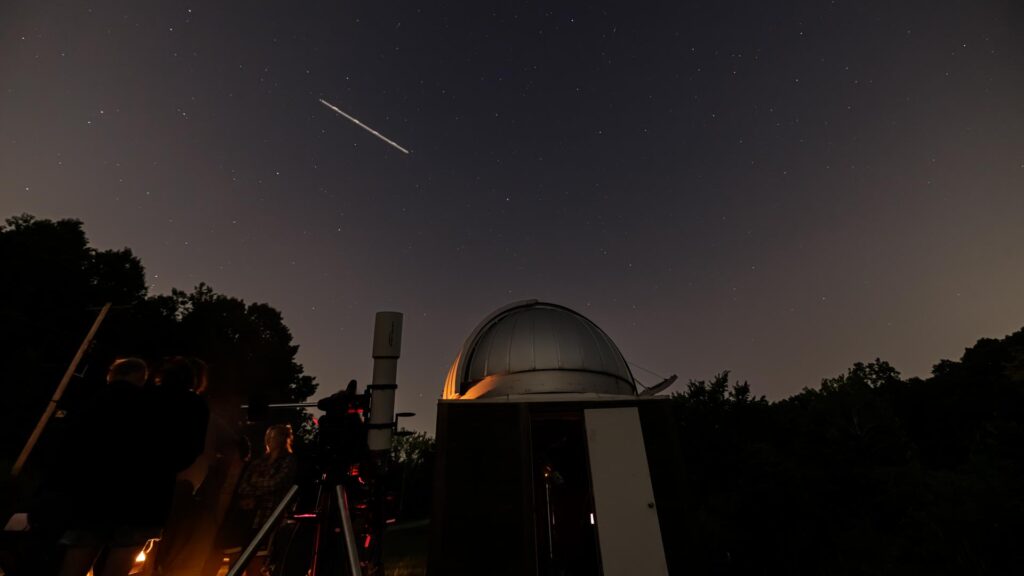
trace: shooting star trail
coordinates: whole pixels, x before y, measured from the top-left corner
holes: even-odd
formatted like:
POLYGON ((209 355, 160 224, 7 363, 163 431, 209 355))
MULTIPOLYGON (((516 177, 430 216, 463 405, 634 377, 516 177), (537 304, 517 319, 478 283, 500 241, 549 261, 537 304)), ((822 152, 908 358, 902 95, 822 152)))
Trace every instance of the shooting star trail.
POLYGON ((323 99, 319 99, 320 102, 329 108, 343 116, 385 142, 404 153, 409 154, 410 152, 401 146, 361 122, 330 103, 323 99))

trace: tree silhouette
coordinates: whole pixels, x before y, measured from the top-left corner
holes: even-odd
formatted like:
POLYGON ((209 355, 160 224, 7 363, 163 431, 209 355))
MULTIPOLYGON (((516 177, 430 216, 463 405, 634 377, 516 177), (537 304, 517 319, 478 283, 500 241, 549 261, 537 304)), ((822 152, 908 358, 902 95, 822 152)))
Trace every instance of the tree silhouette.
MULTIPOLYGON (((239 411, 240 404, 250 399, 258 399, 264 402, 292 402, 305 400, 315 392, 317 386, 313 378, 304 374, 303 367, 294 360, 298 349, 279 311, 266 304, 255 303, 247 304, 242 300, 216 293, 208 285, 200 284, 190 293, 174 289, 169 297, 160 297, 159 305, 163 313, 172 315, 176 320, 173 341, 180 353, 201 358, 209 365, 209 401, 224 413, 239 418, 243 416, 239 411)), ((297 429, 307 420, 300 410, 274 412, 275 421, 291 422, 297 429)))
MULTIPOLYGON (((252 395, 273 402, 304 400, 316 390, 316 383, 295 360, 297 349, 279 311, 266 304, 250 303, 221 294, 202 283, 191 292, 173 290, 171 294, 147 297, 143 265, 128 249, 99 251, 90 247, 80 220, 51 221, 24 215, 8 219, 0 229, 0 267, 10 281, 0 282, 0 361, 5 367, 0 414, 4 433, 0 437, 0 460, 14 459, 103 302, 114 304, 60 406, 70 412, 102 382, 106 366, 117 356, 139 356, 156 365, 162 358, 175 355, 194 356, 207 362, 210 406, 229 424, 245 418, 239 406, 252 395)), ((298 410, 277 415, 279 419, 301 425, 306 419, 298 410)))
POLYGON ((394 437, 391 453, 393 464, 388 480, 389 490, 397 496, 397 513, 400 519, 416 519, 429 517, 432 502, 433 486, 433 467, 435 455, 435 439, 424 432, 416 432, 408 435, 398 435, 394 437))
POLYGON ((686 540, 679 543, 692 571, 713 574, 894 574, 898 573, 975 574, 1011 574, 1024 558, 1018 543, 1024 532, 1024 499, 1018 490, 1024 480, 1024 380, 1021 373, 1024 330, 1000 340, 982 339, 957 361, 940 361, 930 378, 903 380, 893 366, 881 360, 855 364, 844 374, 823 380, 820 386, 770 404, 761 399, 750 399, 746 385, 729 385, 727 372, 707 381, 692 381, 685 392, 673 396, 685 476, 686 540))
POLYGON ((76 220, 39 220, 27 214, 8 219, 0 228, 0 265, 4 278, 0 285, 0 359, 4 368, 0 446, 0 461, 13 458, 37 419, 101 305, 110 301, 120 306, 138 303, 146 297, 143 267, 128 249, 100 251, 90 248, 80 222, 76 220))

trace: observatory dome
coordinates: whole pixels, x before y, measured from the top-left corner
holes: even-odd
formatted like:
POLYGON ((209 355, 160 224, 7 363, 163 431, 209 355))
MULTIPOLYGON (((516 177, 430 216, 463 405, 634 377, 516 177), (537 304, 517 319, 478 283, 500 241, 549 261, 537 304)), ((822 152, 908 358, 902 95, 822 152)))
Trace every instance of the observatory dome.
POLYGON ((473 331, 449 370, 443 393, 443 399, 469 399, 530 394, 575 393, 636 396, 636 387, 632 375, 621 353, 609 337, 587 318, 563 306, 532 300, 509 305, 491 314, 473 331))

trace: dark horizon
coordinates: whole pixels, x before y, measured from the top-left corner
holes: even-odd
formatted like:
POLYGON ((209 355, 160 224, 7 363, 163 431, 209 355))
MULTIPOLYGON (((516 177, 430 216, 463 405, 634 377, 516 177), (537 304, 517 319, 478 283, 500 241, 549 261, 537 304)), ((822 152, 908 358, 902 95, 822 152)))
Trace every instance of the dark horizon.
POLYGON ((675 372, 683 382, 728 370, 757 394, 776 400, 843 372, 856 361, 887 360, 906 376, 925 376, 940 358, 954 359, 981 337, 1000 338, 1024 327, 1024 270, 1018 250, 1024 241, 1024 63, 1023 10, 1014 2, 766 3, 522 6, 278 4, 158 5, 13 2, 0 7, 0 214, 81 219, 94 248, 131 248, 145 266, 151 295, 207 283, 219 292, 280 309, 300 348, 298 358, 326 396, 353 378, 369 383, 373 312, 393 309, 406 314, 396 409, 420 414, 408 424, 431 432, 445 373, 471 329, 496 307, 533 297, 574 308, 607 332, 645 383, 675 372), (404 155, 318 103, 322 97, 411 151, 404 155))

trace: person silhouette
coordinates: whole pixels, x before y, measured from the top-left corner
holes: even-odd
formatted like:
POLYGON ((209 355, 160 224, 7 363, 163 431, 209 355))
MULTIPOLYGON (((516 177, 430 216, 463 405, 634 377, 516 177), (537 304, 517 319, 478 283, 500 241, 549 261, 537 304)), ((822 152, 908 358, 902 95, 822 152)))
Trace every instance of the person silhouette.
MULTIPOLYGON (((265 452, 249 464, 241 478, 214 547, 211 551, 203 571, 204 574, 215 574, 226 555, 233 562, 234 558, 255 535, 263 524, 270 518, 274 510, 294 481, 297 468, 297 460, 292 451, 294 436, 290 425, 279 424, 268 427, 264 435, 265 452)), ((256 565, 260 560, 254 558, 246 573, 258 573, 256 565)))
POLYGON ((139 358, 123 358, 114 362, 108 371, 107 386, 84 411, 72 437, 66 465, 70 473, 64 474, 64 494, 67 510, 66 529, 59 542, 66 548, 59 574, 63 576, 83 576, 93 569, 97 576, 122 576, 128 573, 138 552, 148 540, 159 536, 159 529, 133 522, 130 513, 136 493, 133 472, 137 458, 154 432, 146 420, 150 406, 145 388, 148 372, 147 364, 139 358), (102 566, 94 566, 105 549, 106 553, 102 566))

